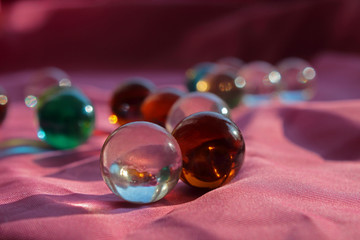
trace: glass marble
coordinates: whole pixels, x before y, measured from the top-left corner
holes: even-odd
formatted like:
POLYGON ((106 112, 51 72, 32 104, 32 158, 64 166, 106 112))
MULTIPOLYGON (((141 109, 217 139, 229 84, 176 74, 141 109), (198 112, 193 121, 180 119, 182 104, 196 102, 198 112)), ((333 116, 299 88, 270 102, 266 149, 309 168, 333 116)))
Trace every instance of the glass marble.
POLYGON ((191 92, 197 91, 197 87, 196 86, 199 81, 204 77, 211 72, 216 68, 217 64, 209 62, 202 62, 187 70, 186 73, 186 85, 187 89, 191 92))
POLYGON ((200 80, 196 85, 197 91, 204 92, 210 92, 215 94, 224 100, 229 106, 231 108, 238 106, 244 94, 244 85, 238 82, 238 80, 234 72, 226 70, 227 71, 219 71, 209 74, 200 80))
POLYGON ((37 113, 39 124, 38 138, 39 138, 55 148, 62 149, 69 149, 74 148, 83 143, 90 137, 94 129, 95 117, 94 107, 88 98, 79 90, 73 87, 61 87, 57 86, 49 89, 40 96, 37 108, 37 113))
POLYGON ((169 132, 172 132, 176 125, 180 122, 186 117, 194 113, 206 111, 211 111, 219 113, 223 115, 228 118, 230 118, 230 109, 226 103, 220 98, 214 94, 210 93, 202 93, 196 92, 187 94, 174 103, 170 110, 165 124, 166 128, 169 132))
POLYGON ((117 122, 121 125, 134 121, 138 121, 143 119, 141 112, 141 106, 146 97, 150 95, 155 89, 155 85, 147 79, 137 77, 128 80, 120 85, 115 91, 112 96, 110 104, 112 112, 117 118, 117 122))
POLYGON ((236 124, 229 119, 220 114, 212 112, 202 112, 191 115, 186 118, 176 127, 172 133, 179 144, 182 152, 183 166, 181 176, 181 180, 193 187, 213 189, 224 185, 231 181, 237 174, 243 163, 245 151, 245 143, 242 135, 236 124))
POLYGON ((55 67, 48 67, 39 70, 34 74, 27 84, 24 89, 25 101, 26 106, 31 107, 35 107, 37 103, 38 99, 37 98, 47 89, 54 86, 71 86, 70 78, 67 73, 60 69, 55 67))
POLYGON ((217 63, 217 70, 220 71, 230 71, 236 74, 241 67, 242 67, 244 63, 241 59, 234 57, 227 57, 219 59, 216 63, 217 63))
POLYGON ((239 84, 244 85, 245 93, 244 99, 244 103, 251 106, 265 103, 272 99, 277 94, 280 89, 281 75, 274 66, 269 63, 262 61, 256 61, 246 64, 239 69, 237 80, 239 84))
POLYGON ((113 193, 127 201, 135 203, 149 203, 157 201, 162 198, 174 188, 178 181, 180 176, 182 165, 181 151, 179 146, 174 137, 163 128, 153 123, 141 121, 126 124, 115 130, 106 140, 103 146, 101 153, 100 167, 103 178, 107 185, 113 193))
POLYGON ((279 62, 277 66, 281 75, 282 79, 281 84, 282 86, 281 99, 287 102, 295 101, 308 100, 312 98, 314 94, 314 83, 316 75, 315 69, 306 61, 302 59, 293 57, 284 59, 280 62, 279 62))
POLYGON ((4 89, 0 87, 0 126, 4 120, 6 116, 8 105, 8 98, 6 93, 4 89))
POLYGON ((177 89, 169 88, 165 89, 161 89, 149 95, 144 101, 141 106, 141 112, 144 119, 146 121, 152 122, 164 127, 167 116, 172 106, 179 98, 185 94, 185 93, 177 89))

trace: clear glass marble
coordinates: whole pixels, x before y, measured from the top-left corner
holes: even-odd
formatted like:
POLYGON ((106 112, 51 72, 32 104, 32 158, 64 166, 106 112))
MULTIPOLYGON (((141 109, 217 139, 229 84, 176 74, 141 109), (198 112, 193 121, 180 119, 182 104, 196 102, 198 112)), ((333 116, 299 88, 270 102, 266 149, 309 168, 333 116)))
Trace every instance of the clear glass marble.
POLYGON ((178 123, 182 121, 185 117, 189 116, 194 113, 207 111, 216 112, 221 114, 230 119, 230 109, 228 105, 219 97, 213 93, 205 92, 196 92, 194 93, 190 93, 182 97, 177 101, 174 104, 170 110, 165 124, 166 128, 171 133, 178 123))
POLYGON ((281 99, 286 102, 294 102, 299 101, 308 100, 312 98, 314 94, 314 84, 316 75, 316 71, 308 62, 300 58, 292 57, 281 60, 277 66, 282 77, 281 85, 283 90, 280 95, 281 99))
POLYGON ((219 71, 232 71, 233 73, 237 73, 237 72, 241 67, 244 63, 241 59, 234 57, 227 57, 219 59, 216 63, 217 63, 217 67, 216 70, 219 71))
POLYGON ((49 67, 38 70, 34 74, 27 84, 24 89, 25 102, 26 106, 32 108, 36 106, 38 102, 38 97, 43 94, 43 92, 51 87, 57 86, 66 87, 71 86, 71 82, 69 77, 66 72, 58 68, 54 67, 49 67))
POLYGON ((264 61, 255 61, 249 63, 242 66, 238 72, 237 83, 243 86, 245 90, 245 94, 243 99, 243 103, 250 106, 257 105, 269 102, 276 95, 280 89, 281 75, 273 65, 264 61))
POLYGON ((174 137, 163 128, 153 123, 141 121, 125 124, 117 129, 106 139, 101 152, 101 172, 104 180, 112 192, 123 199, 130 202, 137 203, 151 203, 159 200, 174 188, 179 179, 182 167, 182 160, 180 147, 174 137))

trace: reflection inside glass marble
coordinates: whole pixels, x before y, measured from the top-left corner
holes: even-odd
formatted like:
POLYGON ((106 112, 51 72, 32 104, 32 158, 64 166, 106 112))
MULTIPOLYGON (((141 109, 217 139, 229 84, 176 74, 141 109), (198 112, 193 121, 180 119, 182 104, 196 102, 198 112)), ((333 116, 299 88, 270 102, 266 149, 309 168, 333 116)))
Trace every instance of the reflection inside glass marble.
POLYGON ((126 124, 120 127, 111 134, 105 142, 101 154, 101 172, 105 182, 112 192, 123 199, 130 202, 137 203, 148 203, 158 201, 174 188, 179 179, 181 171, 182 163, 181 152, 177 142, 165 129, 153 123, 140 121, 126 124))

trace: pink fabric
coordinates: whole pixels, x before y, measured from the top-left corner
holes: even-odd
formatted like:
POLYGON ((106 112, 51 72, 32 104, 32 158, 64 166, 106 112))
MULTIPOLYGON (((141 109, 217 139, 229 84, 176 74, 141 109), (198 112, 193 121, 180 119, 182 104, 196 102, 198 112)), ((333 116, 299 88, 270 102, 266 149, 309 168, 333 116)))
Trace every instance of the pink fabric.
POLYGON ((88 2, 58 1, 8 1, 2 5, 3 13, 0 19, 0 83, 9 93, 10 105, 8 115, 0 130, 0 239, 345 239, 360 239, 360 34, 359 30, 360 2, 355 0, 283 1, 225 1, 221 3, 183 0, 170 3, 163 1, 137 2, 124 1, 88 2), (142 76, 151 79, 159 86, 172 85, 183 89, 184 68, 202 60, 214 60, 228 55, 235 55, 248 60, 262 59, 276 61, 286 56, 297 55, 311 59, 318 73, 315 100, 289 105, 278 103, 256 108, 237 107, 232 112, 233 119, 242 130, 246 143, 245 162, 239 174, 230 184, 208 192, 193 189, 180 182, 172 192, 156 204, 136 205, 124 202, 111 193, 101 178, 99 163, 100 150, 107 134, 116 127, 109 124, 107 118, 109 114, 108 100, 114 87, 129 76, 142 76), (97 120, 95 133, 87 143, 74 150, 53 152, 37 140, 35 114, 22 103, 24 87, 35 69, 46 65, 56 65, 67 69, 74 85, 82 89, 94 101, 97 120), (328 52, 323 50, 351 52, 351 54, 328 52))
MULTIPOLYGON (((291 105, 273 104, 268 106, 249 109, 239 107, 233 110, 233 118, 243 132, 246 142, 245 162, 239 174, 230 184, 208 192, 193 189, 180 182, 172 192, 157 203, 146 205, 135 205, 124 202, 113 195, 102 180, 99 169, 99 152, 108 132, 115 128, 106 121, 109 111, 106 98, 101 100, 100 96, 110 96, 112 87, 131 73, 101 73, 70 72, 75 85, 82 88, 94 101, 97 113, 97 129, 94 136, 85 144, 72 151, 48 151, 40 146, 43 152, 30 154, 16 154, 3 145, 11 139, 36 139, 36 126, 32 110, 28 109, 19 101, 12 102, 8 116, 1 130, 0 189, 0 239, 174 239, 358 239, 360 235, 360 154, 359 150, 360 136, 360 99, 359 73, 360 57, 326 54, 313 61, 319 75, 317 96, 318 100, 291 105), (89 85, 87 81, 101 77, 102 84, 89 85), (333 67, 340 62, 339 68, 333 67)), ((1 75, 1 84, 7 86, 12 97, 29 76, 30 72, 1 75)), ((154 79, 161 85, 169 78, 175 79, 180 84, 183 72, 141 72, 141 75, 154 79)))

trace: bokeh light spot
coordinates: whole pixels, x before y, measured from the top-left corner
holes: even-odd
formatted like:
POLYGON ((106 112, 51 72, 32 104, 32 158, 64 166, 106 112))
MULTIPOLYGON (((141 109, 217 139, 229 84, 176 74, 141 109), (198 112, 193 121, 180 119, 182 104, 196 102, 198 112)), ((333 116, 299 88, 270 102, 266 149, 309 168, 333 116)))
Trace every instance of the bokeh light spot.
POLYGON ((38 102, 37 99, 38 98, 32 95, 30 95, 25 98, 25 103, 27 107, 32 108, 36 106, 38 102))

